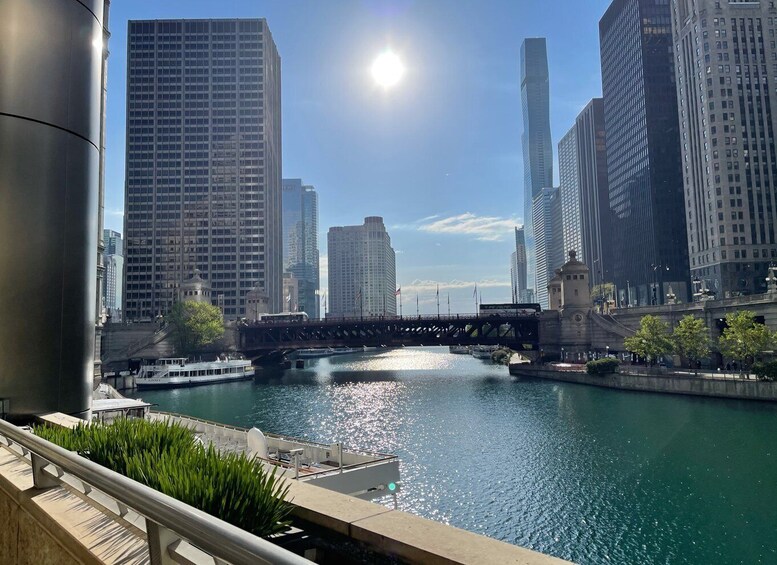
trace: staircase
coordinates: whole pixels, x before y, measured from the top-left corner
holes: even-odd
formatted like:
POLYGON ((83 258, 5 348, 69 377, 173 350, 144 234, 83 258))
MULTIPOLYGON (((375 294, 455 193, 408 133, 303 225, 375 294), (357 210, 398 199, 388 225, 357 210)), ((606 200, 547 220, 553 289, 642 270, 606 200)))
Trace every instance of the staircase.
POLYGON ((624 338, 630 337, 634 335, 635 331, 629 328, 618 321, 611 315, 607 314, 597 314, 592 312, 591 315, 596 325, 606 331, 624 338))

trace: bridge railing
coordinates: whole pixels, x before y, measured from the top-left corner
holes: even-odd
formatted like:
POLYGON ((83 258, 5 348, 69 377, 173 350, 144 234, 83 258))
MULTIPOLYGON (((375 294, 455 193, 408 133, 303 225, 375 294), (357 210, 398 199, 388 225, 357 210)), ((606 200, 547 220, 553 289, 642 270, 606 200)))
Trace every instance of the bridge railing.
POLYGON ((395 316, 378 316, 322 318, 301 321, 273 320, 244 321, 240 324, 245 327, 253 327, 292 326, 319 325, 324 324, 330 325, 358 323, 397 321, 412 321, 416 320, 427 321, 452 321, 474 319, 492 320, 496 321, 500 319, 522 319, 531 320, 539 318, 539 312, 535 315, 487 315, 475 313, 468 314, 437 315, 395 316))
POLYGON ((256 563, 299 565, 310 564, 310 561, 164 494, 62 448, 0 419, 0 442, 31 463, 34 487, 47 488, 67 485, 74 489, 72 479, 65 480, 66 476, 75 477, 81 484, 79 490, 85 497, 97 490, 115 501, 121 518, 131 509, 145 519, 149 556, 151 565, 191 563, 180 547, 184 541, 215 558, 216 562, 237 564, 256 563))

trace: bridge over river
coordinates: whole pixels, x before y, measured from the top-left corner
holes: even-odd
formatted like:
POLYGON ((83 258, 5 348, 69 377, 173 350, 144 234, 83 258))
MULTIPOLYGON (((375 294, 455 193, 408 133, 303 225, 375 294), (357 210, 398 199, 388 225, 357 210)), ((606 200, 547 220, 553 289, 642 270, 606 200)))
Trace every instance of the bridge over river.
POLYGON ((400 346, 465 345, 504 345, 517 350, 533 350, 539 347, 539 316, 497 316, 457 315, 450 316, 336 319, 292 322, 262 321, 239 326, 238 349, 250 358, 256 358, 276 352, 286 352, 305 348, 379 346, 395 347, 400 346))

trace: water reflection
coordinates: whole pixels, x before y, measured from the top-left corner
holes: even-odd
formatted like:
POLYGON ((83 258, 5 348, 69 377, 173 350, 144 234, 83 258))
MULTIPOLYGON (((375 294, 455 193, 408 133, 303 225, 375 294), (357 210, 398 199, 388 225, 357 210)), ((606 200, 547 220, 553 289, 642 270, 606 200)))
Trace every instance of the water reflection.
POLYGON ((512 380, 504 369, 466 356, 454 356, 439 348, 406 349, 321 359, 266 382, 232 384, 143 394, 162 408, 229 423, 329 442, 339 440, 352 447, 397 453, 402 459, 401 509, 583 563, 777 563, 777 448, 777 406, 724 400, 632 393, 527 379, 512 380))

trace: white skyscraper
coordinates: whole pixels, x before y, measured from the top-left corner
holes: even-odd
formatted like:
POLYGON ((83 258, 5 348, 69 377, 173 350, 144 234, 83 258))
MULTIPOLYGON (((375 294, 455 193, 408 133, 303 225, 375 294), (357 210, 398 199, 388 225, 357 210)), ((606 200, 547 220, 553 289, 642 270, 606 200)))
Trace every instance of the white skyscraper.
POLYGON ((396 270, 395 253, 381 217, 366 217, 363 225, 330 228, 328 235, 328 255, 329 315, 336 317, 351 317, 392 316, 396 314, 396 270))
POLYGON ((580 178, 579 177, 577 127, 575 124, 558 144, 559 172, 559 192, 561 200, 562 212, 563 252, 565 257, 573 249, 581 257, 585 256, 582 243, 580 178))
POLYGON ((533 201, 533 226, 535 237, 537 264, 536 281, 537 279, 536 299, 545 310, 549 307, 547 285, 554 275, 556 269, 562 266, 564 262, 563 251, 561 200, 558 187, 548 187, 542 189, 539 195, 533 201))

